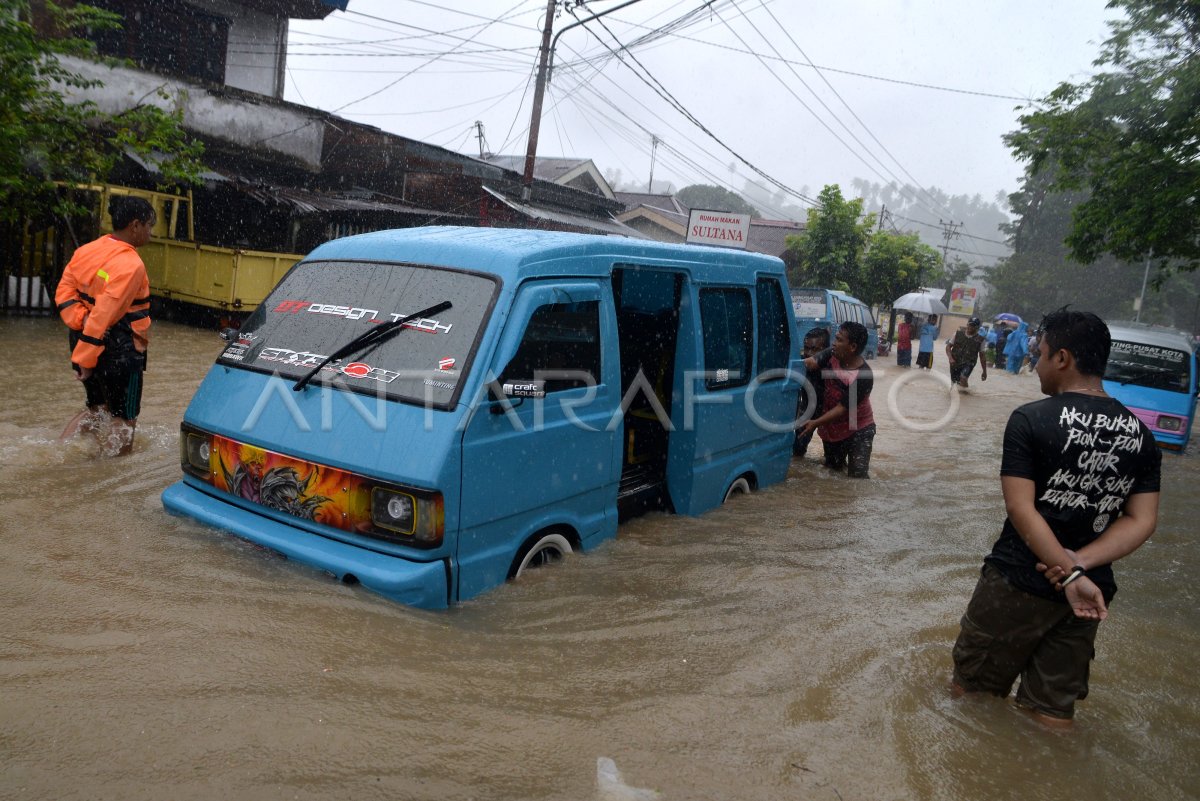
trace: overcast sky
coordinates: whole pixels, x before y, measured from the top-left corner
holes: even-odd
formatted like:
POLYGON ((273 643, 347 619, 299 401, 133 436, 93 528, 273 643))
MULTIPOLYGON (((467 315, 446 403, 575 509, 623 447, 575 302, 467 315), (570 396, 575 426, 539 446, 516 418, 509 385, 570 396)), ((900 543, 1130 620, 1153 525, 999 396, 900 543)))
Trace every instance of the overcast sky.
MULTIPOLYGON (((566 31, 559 41, 542 123, 538 155, 591 158, 603 173, 618 169, 624 181, 646 182, 651 168, 651 136, 661 138, 654 164, 655 184, 718 183, 739 190, 748 176, 765 183, 754 167, 791 191, 811 197, 832 182, 851 194, 851 179, 904 182, 987 198, 1016 189, 1022 172, 999 138, 1016 127, 1018 99, 1041 97, 1062 81, 1088 76, 1111 17, 1101 0, 824 0, 641 0, 602 19, 566 31), (610 53, 623 46, 633 47, 623 64, 610 53), (696 120, 690 121, 663 96, 672 98, 696 120), (662 34, 638 46, 634 43, 657 30, 662 34), (684 15, 707 5, 708 10, 683 20, 684 15)), ((286 98, 410 137, 478 156, 476 120, 482 122, 489 152, 523 155, 528 131, 536 57, 547 0, 349 0, 348 13, 335 12, 324 20, 291 22, 286 98)), ((593 0, 578 11, 579 17, 617 7, 623 0, 593 0)), ((556 32, 576 21, 565 13, 554 22, 556 32)))

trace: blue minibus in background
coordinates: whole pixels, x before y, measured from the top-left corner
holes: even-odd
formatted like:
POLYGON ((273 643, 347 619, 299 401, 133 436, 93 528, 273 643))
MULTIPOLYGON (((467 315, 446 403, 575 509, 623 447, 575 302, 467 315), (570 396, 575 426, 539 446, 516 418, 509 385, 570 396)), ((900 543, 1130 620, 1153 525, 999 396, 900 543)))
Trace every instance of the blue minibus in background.
POLYGON ((842 322, 852 321, 860 323, 868 330, 868 342, 863 356, 867 359, 874 359, 878 352, 879 342, 878 325, 871 308, 861 300, 837 290, 820 288, 800 288, 790 290, 793 312, 796 318, 798 334, 801 338, 812 328, 824 328, 830 332, 831 339, 842 322))
POLYGON ((1159 446, 1168 451, 1182 452, 1187 446, 1195 414, 1198 394, 1197 357, 1191 338, 1185 333, 1162 327, 1120 322, 1109 325, 1112 344, 1103 384, 1106 393, 1119 400, 1150 428, 1159 446))
POLYGON ((784 480, 790 461, 798 394, 805 377, 783 266, 775 257, 724 249, 555 232, 486 228, 430 227, 372 233, 327 242, 297 264, 229 340, 186 409, 181 428, 181 478, 161 496, 169 512, 188 516, 403 603, 434 609, 467 599, 537 566, 613 538, 619 520, 653 507, 696 516, 737 495, 784 480))

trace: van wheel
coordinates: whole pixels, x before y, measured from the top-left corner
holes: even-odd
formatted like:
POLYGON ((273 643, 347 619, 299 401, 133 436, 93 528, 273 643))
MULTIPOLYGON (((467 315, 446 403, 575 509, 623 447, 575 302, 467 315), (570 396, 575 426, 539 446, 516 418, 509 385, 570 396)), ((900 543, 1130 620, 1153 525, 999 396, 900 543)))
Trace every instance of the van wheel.
POLYGON ((543 535, 524 551, 523 555, 518 556, 510 573, 510 578, 519 578, 525 570, 543 566, 560 561, 568 554, 573 552, 571 544, 563 535, 556 533, 548 533, 543 535))
POLYGON ((752 490, 749 481, 744 477, 739 477, 732 482, 723 499, 723 503, 728 502, 734 495, 749 494, 752 490))

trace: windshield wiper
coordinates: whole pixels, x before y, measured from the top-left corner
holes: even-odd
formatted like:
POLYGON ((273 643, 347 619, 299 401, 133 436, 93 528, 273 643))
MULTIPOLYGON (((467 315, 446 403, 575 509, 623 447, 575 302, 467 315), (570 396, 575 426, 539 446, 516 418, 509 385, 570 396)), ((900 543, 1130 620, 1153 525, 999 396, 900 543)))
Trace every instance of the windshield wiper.
POLYGON ((294 384, 293 391, 300 391, 329 363, 356 351, 378 344, 403 329, 406 323, 434 315, 452 307, 451 301, 444 301, 435 305, 410 315, 381 324, 362 333, 327 357, 294 384))
POLYGON ((1149 365, 1126 364, 1123 375, 1118 380, 1121 385, 1127 385, 1131 383, 1136 383, 1141 386, 1147 386, 1154 389, 1156 384, 1169 383, 1171 379, 1170 370, 1149 365), (1151 384, 1140 383, 1148 381, 1155 382, 1151 384))

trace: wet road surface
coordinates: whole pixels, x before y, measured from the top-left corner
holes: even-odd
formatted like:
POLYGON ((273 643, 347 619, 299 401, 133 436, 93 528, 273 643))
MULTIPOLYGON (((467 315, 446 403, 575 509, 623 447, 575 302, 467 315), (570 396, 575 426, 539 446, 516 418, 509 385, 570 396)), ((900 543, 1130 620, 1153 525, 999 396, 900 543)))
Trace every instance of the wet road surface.
POLYGON ((696 519, 653 514, 623 525, 615 541, 445 612, 411 611, 162 510, 158 495, 179 476, 177 433, 183 409, 222 344, 213 333, 156 322, 134 458, 102 460, 89 440, 55 443, 59 430, 81 405, 82 392, 67 369, 64 332, 51 320, 0 319, 9 364, 0 406, 0 576, 0 797, 7 799, 582 799, 650 797, 630 788, 657 792, 662 799, 809 799, 1194 798, 1200 796, 1200 634, 1196 584, 1200 498, 1196 455, 1164 457, 1163 511, 1156 537, 1117 568, 1121 590, 1100 633, 1090 699, 1080 704, 1075 732, 1049 733, 997 698, 949 699, 950 647, 981 562, 1003 522, 998 476, 1002 428, 1011 408, 1039 396, 1034 377, 992 373, 950 412, 946 392, 926 376, 905 380, 890 411, 886 395, 902 372, 878 359, 875 409, 879 424, 870 482, 829 475, 816 462, 819 445, 779 484, 696 519), (626 786, 596 780, 601 758, 612 761, 626 786), (899 425, 897 411, 919 426, 952 417, 941 431, 912 431, 899 425))

